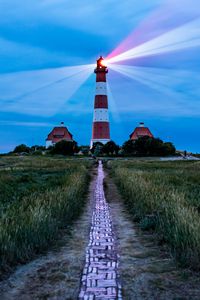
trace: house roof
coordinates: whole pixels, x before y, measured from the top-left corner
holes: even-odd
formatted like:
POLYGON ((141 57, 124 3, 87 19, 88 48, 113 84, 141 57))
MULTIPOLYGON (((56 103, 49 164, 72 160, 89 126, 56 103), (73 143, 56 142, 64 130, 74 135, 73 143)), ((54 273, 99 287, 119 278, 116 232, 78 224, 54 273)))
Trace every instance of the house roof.
POLYGON ((62 140, 72 141, 73 139, 73 135, 68 131, 67 127, 61 126, 57 127, 54 127, 52 131, 48 134, 46 141, 50 140, 51 141, 54 143, 56 143, 62 140))
POLYGON ((148 127, 136 127, 134 131, 131 133, 130 138, 131 140, 135 140, 139 138, 140 137, 146 136, 153 137, 153 135, 149 129, 148 127))

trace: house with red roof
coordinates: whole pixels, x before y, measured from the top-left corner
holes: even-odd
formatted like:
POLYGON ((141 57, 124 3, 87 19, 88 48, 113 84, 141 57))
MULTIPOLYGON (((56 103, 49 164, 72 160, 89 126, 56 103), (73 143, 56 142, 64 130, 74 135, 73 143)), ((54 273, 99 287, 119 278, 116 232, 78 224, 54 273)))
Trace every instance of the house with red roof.
POLYGON ((61 125, 53 128, 53 129, 48 135, 46 139, 46 148, 47 148, 54 145, 58 142, 62 141, 63 140, 73 142, 73 136, 69 131, 64 125, 64 122, 61 122, 61 125))
POLYGON ((140 137, 149 136, 149 137, 153 137, 153 135, 147 126, 146 128, 143 122, 140 122, 138 127, 136 127, 134 131, 131 133, 130 138, 132 140, 136 140, 140 137))

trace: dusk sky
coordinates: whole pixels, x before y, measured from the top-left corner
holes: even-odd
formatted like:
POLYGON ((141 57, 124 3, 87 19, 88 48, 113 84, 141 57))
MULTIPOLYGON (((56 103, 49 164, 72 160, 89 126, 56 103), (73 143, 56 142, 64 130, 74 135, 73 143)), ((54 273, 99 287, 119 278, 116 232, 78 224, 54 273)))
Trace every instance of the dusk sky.
POLYGON ((111 138, 120 145, 127 139, 139 122, 143 121, 150 129, 155 137, 159 137, 165 141, 172 141, 177 149, 200 152, 200 0, 127 0, 123 1, 109 0, 30 0, 26 1, 16 0, 0 0, 0 153, 12 150, 17 145, 23 143, 30 145, 45 145, 45 138, 52 128, 63 120, 79 145, 89 145, 91 138, 95 84, 94 64, 100 54, 110 59, 109 72, 107 77, 109 94, 109 109, 111 128, 111 138), (118 60, 116 55, 121 55, 118 60))

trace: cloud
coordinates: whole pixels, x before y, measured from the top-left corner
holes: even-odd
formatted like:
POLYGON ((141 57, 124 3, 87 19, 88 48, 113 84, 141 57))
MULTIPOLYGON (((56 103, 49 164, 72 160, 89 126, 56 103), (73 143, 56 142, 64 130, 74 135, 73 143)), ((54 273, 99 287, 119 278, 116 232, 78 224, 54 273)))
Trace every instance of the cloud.
POLYGON ((84 31, 107 36, 110 34, 116 33, 116 28, 114 24, 123 24, 122 28, 118 27, 118 32, 123 31, 124 27, 135 24, 135 20, 138 20, 139 14, 143 15, 145 6, 145 11, 150 10, 160 3, 160 0, 154 0, 150 2, 146 0, 139 2, 136 0, 119 1, 113 0, 102 0, 97 2, 92 0, 79 0, 73 1, 69 0, 61 1, 51 1, 30 0, 26 3, 23 2, 23 5, 19 5, 19 1, 12 0, 8 1, 3 1, 0 6, 0 11, 2 11, 0 15, 1 22, 8 25, 8 21, 19 21, 24 20, 26 24, 30 17, 33 24, 40 22, 47 22, 59 24, 71 28, 80 29, 84 31), (110 23, 110 17, 112 11, 112 23, 110 23), (2 13, 7 10, 6 16, 2 13))
POLYGON ((58 55, 57 53, 46 50, 42 48, 28 45, 22 43, 18 43, 4 38, 0 38, 0 57, 1 73, 14 71, 20 68, 21 70, 29 68, 30 69, 36 66, 43 65, 47 64, 53 61, 58 63, 56 64, 62 64, 67 58, 63 55, 58 55))
POLYGON ((54 124, 53 123, 41 122, 28 122, 20 121, 22 122, 18 121, 2 121, 1 119, 0 124, 0 126, 14 126, 31 127, 47 127, 54 126, 54 124))
MULTIPOLYGON (((54 49, 50 46, 50 47, 45 46, 41 44, 35 45, 28 44, 26 38, 24 38, 25 42, 18 42, 0 37, 0 64, 1 66, 0 71, 0 75, 6 73, 13 73, 23 71, 33 71, 39 69, 40 72, 42 68, 43 69, 47 69, 53 68, 56 73, 56 68, 63 66, 75 66, 87 64, 90 59, 83 57, 80 51, 76 51, 75 45, 71 48, 70 53, 65 53, 59 50, 58 47, 54 49)), ((50 43, 57 44, 57 40, 55 39, 50 43)), ((89 50, 87 54, 89 56, 89 50)), ((31 33, 28 34, 31 36, 31 33)), ((83 38, 84 41, 84 35, 83 38)))

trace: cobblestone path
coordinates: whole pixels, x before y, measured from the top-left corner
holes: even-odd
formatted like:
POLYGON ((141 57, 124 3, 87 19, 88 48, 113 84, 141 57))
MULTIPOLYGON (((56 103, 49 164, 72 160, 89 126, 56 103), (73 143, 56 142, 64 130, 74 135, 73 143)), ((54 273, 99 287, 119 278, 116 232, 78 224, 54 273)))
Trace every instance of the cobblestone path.
POLYGON ((106 299, 122 299, 121 292, 121 287, 119 282, 118 263, 119 256, 117 253, 115 241, 115 237, 113 232, 112 223, 109 206, 105 198, 103 186, 104 173, 101 160, 98 166, 98 174, 94 194, 94 206, 92 216, 92 222, 90 232, 90 237, 88 246, 86 249, 86 259, 81 281, 81 287, 79 297, 80 300, 106 299))

